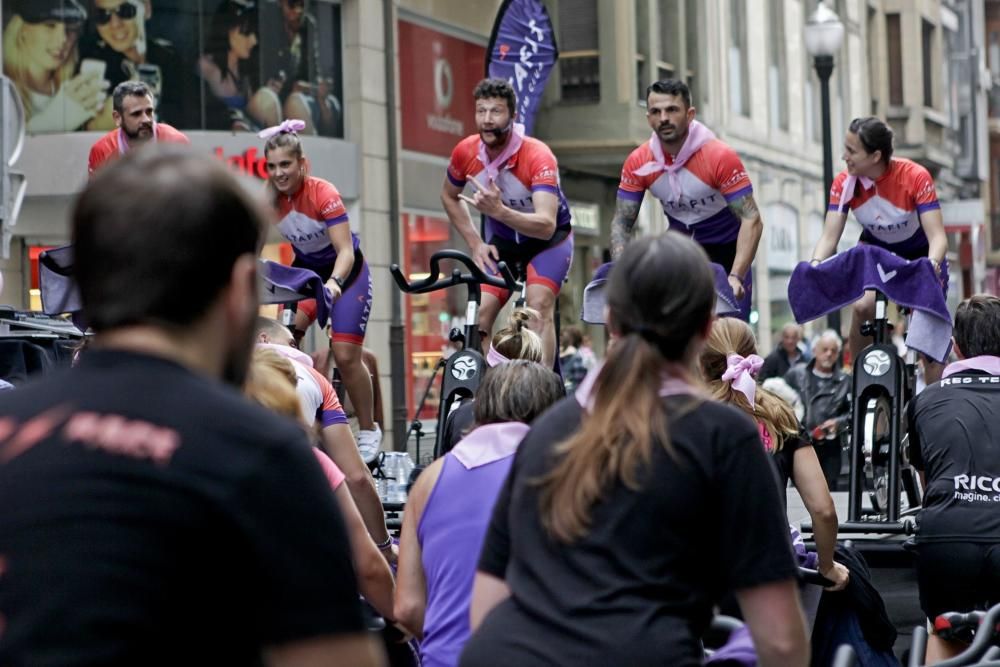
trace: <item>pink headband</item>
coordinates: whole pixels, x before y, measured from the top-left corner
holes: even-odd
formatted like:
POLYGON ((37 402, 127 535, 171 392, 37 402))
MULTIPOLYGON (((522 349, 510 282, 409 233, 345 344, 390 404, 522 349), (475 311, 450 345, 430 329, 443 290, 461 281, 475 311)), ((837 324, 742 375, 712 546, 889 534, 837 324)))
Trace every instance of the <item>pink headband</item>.
POLYGON ((737 354, 727 355, 727 369, 720 378, 724 382, 731 382, 733 389, 744 394, 748 400, 751 407, 755 406, 756 377, 763 363, 763 359, 756 354, 752 354, 745 358, 737 354))
POLYGON ((262 139, 267 140, 276 135, 287 133, 298 133, 305 129, 306 125, 304 121, 297 119, 287 119, 280 124, 264 129, 258 133, 258 137, 262 139))
POLYGON ((491 368, 510 361, 507 357, 498 352, 491 343, 486 358, 487 363, 491 368))

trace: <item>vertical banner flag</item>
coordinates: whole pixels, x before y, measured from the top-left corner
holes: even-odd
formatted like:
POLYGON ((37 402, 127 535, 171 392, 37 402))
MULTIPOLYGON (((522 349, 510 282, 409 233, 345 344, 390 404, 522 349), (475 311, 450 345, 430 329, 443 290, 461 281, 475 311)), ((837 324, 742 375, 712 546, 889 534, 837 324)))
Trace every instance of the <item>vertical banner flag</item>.
POLYGON ((558 50, 550 18, 541 0, 505 0, 498 12, 487 50, 486 76, 509 80, 517 95, 517 120, 525 125, 526 134, 532 135, 534 117, 539 105, 545 84, 558 58, 558 50))

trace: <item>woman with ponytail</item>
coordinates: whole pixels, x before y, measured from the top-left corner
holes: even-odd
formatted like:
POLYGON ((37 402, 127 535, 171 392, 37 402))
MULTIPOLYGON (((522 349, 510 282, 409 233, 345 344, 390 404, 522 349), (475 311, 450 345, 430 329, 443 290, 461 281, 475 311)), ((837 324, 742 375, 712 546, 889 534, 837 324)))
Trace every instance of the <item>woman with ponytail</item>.
MULTIPOLYGON (((372 304, 372 284, 369 268, 361 252, 359 237, 351 230, 346 208, 337 190, 330 182, 307 174, 307 164, 299 134, 305 127, 304 121, 291 119, 258 134, 266 140, 264 151, 268 176, 267 188, 268 198, 276 214, 276 225, 283 237, 291 243, 295 256, 292 266, 311 270, 323 279, 334 303, 331 313, 332 353, 359 421, 358 446, 367 463, 375 459, 380 448, 382 433, 373 418, 374 399, 371 378, 362 361, 362 348, 372 304)), ((315 301, 300 302, 296 313, 295 328, 303 333, 316 317, 315 301)))
POLYGON ((842 590, 849 582, 849 570, 833 560, 839 524, 836 509, 815 450, 808 439, 801 436, 799 424, 791 407, 780 398, 756 383, 756 375, 764 361, 757 354, 756 341, 752 331, 745 322, 731 318, 721 318, 714 323, 701 356, 701 371, 713 398, 738 408, 751 417, 757 426, 764 449, 774 457, 779 472, 780 492, 784 494, 790 478, 793 482, 812 520, 820 573, 835 584, 828 590, 842 590))
POLYGON ((606 287, 609 329, 616 339, 603 366, 590 373, 575 393, 537 419, 516 453, 509 477, 497 501, 478 565, 471 608, 472 635, 460 665, 697 665, 703 658, 700 641, 719 598, 735 590, 762 665, 806 665, 809 648, 795 581, 796 572, 781 501, 754 424, 735 408, 711 401, 697 385, 695 366, 711 324, 715 295, 713 275, 704 251, 688 237, 670 233, 631 242, 613 269, 606 287))

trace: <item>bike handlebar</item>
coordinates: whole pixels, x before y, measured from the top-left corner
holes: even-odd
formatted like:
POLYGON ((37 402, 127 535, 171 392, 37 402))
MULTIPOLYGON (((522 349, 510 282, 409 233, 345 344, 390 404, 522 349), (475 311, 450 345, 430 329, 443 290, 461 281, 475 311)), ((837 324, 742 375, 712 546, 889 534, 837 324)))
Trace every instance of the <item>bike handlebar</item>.
POLYGON ((990 608, 982 617, 979 622, 980 631, 976 633, 974 640, 965 651, 950 659, 937 663, 939 667, 959 667, 963 665, 973 664, 969 660, 978 660, 986 651, 996 636, 997 623, 1000 618, 1000 603, 990 608))
POLYGON ((520 287, 506 263, 501 261, 497 265, 500 277, 487 275, 468 255, 458 250, 446 249, 434 253, 430 260, 430 271, 428 277, 420 281, 411 283, 403 274, 398 264, 390 265, 390 271, 398 287, 404 292, 414 294, 426 293, 461 284, 472 284, 487 285, 516 292, 520 287), (454 260, 462 264, 469 270, 469 274, 462 274, 459 268, 454 269, 449 277, 441 278, 439 262, 446 259, 454 260))
POLYGON ((832 581, 823 576, 818 570, 808 569, 810 568, 799 567, 799 572, 800 576, 805 583, 816 585, 826 588, 835 585, 832 581))

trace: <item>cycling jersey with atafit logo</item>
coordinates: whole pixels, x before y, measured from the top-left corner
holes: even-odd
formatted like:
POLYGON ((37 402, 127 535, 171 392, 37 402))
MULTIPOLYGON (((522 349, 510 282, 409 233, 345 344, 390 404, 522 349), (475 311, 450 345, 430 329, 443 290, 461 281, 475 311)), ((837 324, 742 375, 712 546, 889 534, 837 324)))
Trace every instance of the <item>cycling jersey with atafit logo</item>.
POLYGON ((917 542, 977 542, 1000 543, 1000 376, 974 370, 947 375, 938 383, 929 386, 911 402, 909 410, 909 443, 911 460, 916 468, 925 472, 926 486, 923 506, 918 517, 917 542))
MULTIPOLYGON (((671 179, 667 173, 659 171, 646 175, 637 175, 635 171, 656 159, 647 141, 631 153, 623 166, 617 197, 640 202, 646 189, 659 199, 670 224, 670 229, 689 235, 702 244, 719 244, 733 242, 738 236, 742 220, 728 208, 728 203, 753 192, 751 181, 739 157, 733 149, 720 140, 714 139, 702 146, 677 173, 677 180, 671 179), (680 191, 675 193, 671 180, 680 185, 680 191)), ((673 158, 665 153, 666 165, 673 164, 673 158)))
MULTIPOLYGON (((940 208, 933 180, 926 168, 912 161, 902 158, 892 158, 884 174, 873 182, 867 189, 859 178, 853 193, 849 193, 844 213, 851 210, 859 224, 864 228, 860 241, 880 246, 902 256, 926 254, 928 240, 921 226, 919 215, 940 208)), ((836 211, 840 204, 848 172, 843 170, 835 179, 830 192, 829 210, 836 211)))
MULTIPOLYGON (((279 194, 277 205, 279 220, 277 226, 282 236, 290 242, 296 255, 304 265, 311 267, 330 266, 336 261, 337 253, 331 242, 327 229, 335 225, 348 223, 348 216, 339 192, 332 184, 322 179, 310 176, 306 178, 298 192, 290 196, 279 194)), ((359 248, 359 238, 352 232, 354 248, 359 248)))
MULTIPOLYGON (((532 194, 539 191, 551 192, 558 197, 559 206, 556 218, 557 230, 571 228, 571 218, 568 203, 561 189, 556 158, 544 143, 532 137, 524 137, 522 145, 499 170, 496 180, 504 204, 514 210, 527 213, 535 213, 532 194)), ((457 187, 464 188, 469 178, 476 178, 480 185, 487 186, 485 168, 479 157, 480 138, 478 134, 467 137, 457 144, 452 154, 447 171, 448 180, 457 187)), ((535 240, 523 236, 507 225, 487 216, 487 241, 496 236, 518 243, 535 240)))

